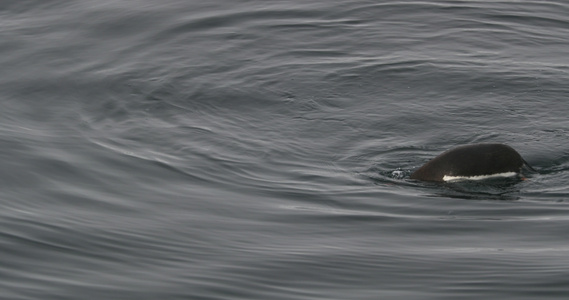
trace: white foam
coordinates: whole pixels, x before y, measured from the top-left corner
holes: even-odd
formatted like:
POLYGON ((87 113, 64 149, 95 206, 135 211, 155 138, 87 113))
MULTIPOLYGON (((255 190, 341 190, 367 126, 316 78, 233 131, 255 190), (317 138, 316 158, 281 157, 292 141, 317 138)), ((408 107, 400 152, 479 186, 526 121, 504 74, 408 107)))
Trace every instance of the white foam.
POLYGON ((506 172, 504 173, 500 173, 487 175, 469 176, 450 176, 446 175, 443 177, 443 181, 448 181, 467 180, 482 180, 490 178, 501 177, 510 177, 515 176, 518 174, 515 172, 506 172))

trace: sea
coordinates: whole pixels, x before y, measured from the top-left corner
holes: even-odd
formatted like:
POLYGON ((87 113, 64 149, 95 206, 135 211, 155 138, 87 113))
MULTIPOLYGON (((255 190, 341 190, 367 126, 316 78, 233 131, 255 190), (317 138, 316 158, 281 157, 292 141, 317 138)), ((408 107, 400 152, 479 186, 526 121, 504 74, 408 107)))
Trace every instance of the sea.
POLYGON ((569 299, 569 2, 564 0, 437 0, 431 1, 301 0, 1 0, 0 9, 0 300, 134 299, 247 300, 498 299, 569 299), (456 146, 479 143, 503 143, 515 148, 535 170, 523 179, 438 183, 410 180, 410 173, 437 155, 456 146))

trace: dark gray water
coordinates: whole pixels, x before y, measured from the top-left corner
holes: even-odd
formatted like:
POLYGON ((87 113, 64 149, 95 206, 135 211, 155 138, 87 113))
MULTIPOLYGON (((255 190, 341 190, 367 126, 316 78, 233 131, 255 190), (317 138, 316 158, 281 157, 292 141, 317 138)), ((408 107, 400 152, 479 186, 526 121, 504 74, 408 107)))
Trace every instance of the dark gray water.
POLYGON ((105 0, 101 1, 17 1, 0 2, 0 299, 528 299, 566 299, 569 294, 569 117, 569 4, 564 1, 202 1, 105 0), (538 172, 525 181, 431 184, 408 180, 410 172, 444 150, 461 144, 496 141, 514 146, 538 172))

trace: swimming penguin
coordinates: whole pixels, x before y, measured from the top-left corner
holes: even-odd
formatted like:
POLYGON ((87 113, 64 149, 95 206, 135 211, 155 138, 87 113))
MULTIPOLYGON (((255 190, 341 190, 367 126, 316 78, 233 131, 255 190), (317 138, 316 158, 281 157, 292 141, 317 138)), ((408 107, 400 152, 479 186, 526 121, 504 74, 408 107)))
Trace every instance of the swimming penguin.
POLYGON ((531 170, 534 171, 521 156, 520 154, 511 147, 503 144, 474 144, 462 146, 446 151, 428 162, 411 174, 410 178, 425 181, 434 181, 439 182, 461 180, 479 180, 494 177, 508 177, 519 176, 521 169, 525 166, 531 170))

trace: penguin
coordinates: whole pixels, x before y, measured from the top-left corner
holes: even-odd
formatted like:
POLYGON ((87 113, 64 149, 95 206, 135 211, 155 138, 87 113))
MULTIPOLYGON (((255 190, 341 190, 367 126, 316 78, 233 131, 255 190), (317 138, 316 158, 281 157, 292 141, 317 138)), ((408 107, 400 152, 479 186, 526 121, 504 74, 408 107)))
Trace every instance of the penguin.
POLYGON ((535 171, 522 157, 518 152, 508 145, 491 143, 493 144, 475 144, 460 146, 449 150, 437 156, 412 173, 409 178, 423 181, 444 182, 462 180, 479 180, 497 177, 512 177, 516 176, 520 177, 522 167, 526 166, 529 170, 535 171))

